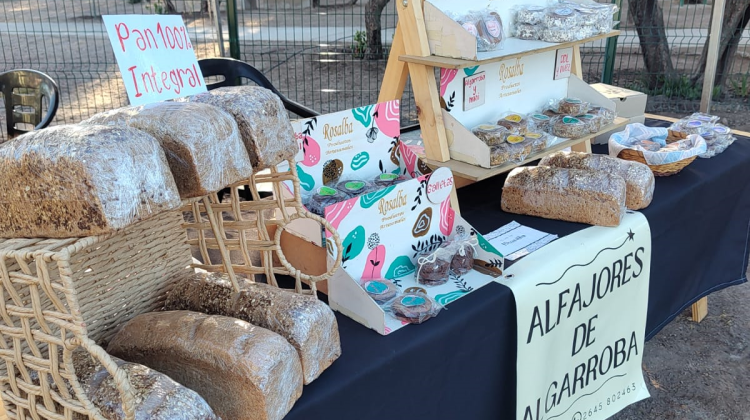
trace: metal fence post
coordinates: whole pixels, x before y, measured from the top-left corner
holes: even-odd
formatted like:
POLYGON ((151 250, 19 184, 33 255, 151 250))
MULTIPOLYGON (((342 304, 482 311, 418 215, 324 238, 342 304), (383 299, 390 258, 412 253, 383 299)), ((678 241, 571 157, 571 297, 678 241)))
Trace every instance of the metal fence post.
POLYGON ((230 54, 232 58, 241 59, 239 46, 238 25, 236 0, 227 0, 227 16, 229 37, 230 49, 230 54))
MULTIPOLYGON (((602 83, 612 84, 614 65, 616 54, 618 37, 611 37, 606 40, 605 59, 604 68, 602 78, 602 83)), ((621 17, 621 0, 611 0, 618 8, 613 20, 620 22, 621 17)), ((615 27, 619 29, 619 22, 615 27)))

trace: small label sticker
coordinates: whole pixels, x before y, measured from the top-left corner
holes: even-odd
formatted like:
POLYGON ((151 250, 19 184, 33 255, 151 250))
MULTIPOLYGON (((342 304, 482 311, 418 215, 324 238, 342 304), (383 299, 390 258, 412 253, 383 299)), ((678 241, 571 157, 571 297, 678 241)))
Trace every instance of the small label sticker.
POLYGON ((549 116, 542 114, 535 114, 531 117, 537 120, 546 121, 547 121, 551 118, 549 116))
POLYGON ((474 36, 476 36, 479 34, 475 25, 471 23, 465 23, 461 26, 471 34, 474 36))
POLYGON ((565 102, 572 104, 580 104, 583 102, 579 99, 573 98, 565 98, 565 102))
POLYGON ((353 181, 345 183, 345 187, 347 190, 354 191, 362 189, 365 185, 365 183, 360 181, 353 181))
POLYGON ((487 124, 483 124, 479 126, 476 128, 483 130, 494 130, 498 128, 498 126, 494 125, 487 124))
POLYGON ((388 288, 389 287, 385 284, 381 282, 377 281, 370 281, 366 283, 365 288, 366 291, 372 294, 382 294, 386 292, 388 288))
POLYGON ((566 124, 579 124, 583 123, 579 119, 572 117, 567 116, 563 118, 563 123, 566 124))
POLYGON ((333 196, 337 194, 337 192, 335 189, 325 186, 318 188, 318 194, 322 196, 333 196))
POLYGON ((542 137, 543 136, 539 133, 527 133, 526 136, 528 138, 534 139, 538 139, 542 137))
POLYGON ((522 119, 522 117, 520 115, 516 114, 512 114, 510 115, 505 117, 505 120, 517 123, 521 121, 522 119))
POLYGON ((426 299, 422 297, 418 296, 406 296, 401 299, 401 304, 407 307, 413 307, 423 305, 426 303, 426 299))
POLYGON ((573 10, 569 8, 559 8, 555 10, 555 12, 556 14, 562 16, 568 16, 572 14, 573 14, 573 10))
POLYGON ((714 132, 715 132, 719 134, 727 134, 729 133, 729 129, 727 127, 717 126, 716 126, 713 128, 714 132))
POLYGON ((496 37, 494 38, 499 38, 501 34, 500 24, 498 23, 496 19, 493 18, 486 21, 485 21, 487 28, 487 29, 491 36, 496 37))
POLYGON ((434 204, 440 204, 448 198, 453 190, 454 182, 452 171, 446 167, 442 167, 437 169, 429 176, 427 187, 427 199, 434 204))
POLYGON ((696 120, 691 120, 693 121, 688 121, 687 126, 691 128, 695 128, 702 127, 704 123, 702 121, 696 120))
POLYGON ((379 179, 383 181, 393 181, 397 179, 398 177, 398 175, 392 174, 381 174, 380 176, 379 174, 379 179))
POLYGON ((521 136, 517 135, 512 135, 507 137, 507 142, 512 144, 516 144, 521 142, 525 140, 525 138, 521 136))

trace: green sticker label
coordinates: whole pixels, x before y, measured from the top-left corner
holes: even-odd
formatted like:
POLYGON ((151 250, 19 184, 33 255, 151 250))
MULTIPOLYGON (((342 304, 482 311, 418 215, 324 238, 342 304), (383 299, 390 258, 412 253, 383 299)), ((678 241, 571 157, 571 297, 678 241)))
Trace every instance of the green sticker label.
POLYGON ((337 194, 337 192, 335 189, 325 186, 318 188, 318 194, 322 196, 333 196, 337 194))
POLYGON ((573 117, 569 117, 567 116, 563 118, 563 123, 566 124, 579 124, 582 122, 578 119, 573 117))
POLYGON ((579 99, 571 98, 565 98, 565 102, 573 104, 580 104, 583 102, 579 99))
POLYGON ((398 177, 398 175, 392 174, 381 174, 379 177, 380 180, 385 181, 392 181, 397 179, 398 177))
POLYGON ((426 303, 426 299, 422 297, 410 295, 411 296, 406 296, 401 299, 401 304, 407 307, 413 307, 423 305, 426 303))
POLYGON ((345 183, 345 188, 349 190, 354 191, 362 189, 365 185, 365 183, 360 181, 351 181, 353 182, 349 182, 345 183))
POLYGON ((550 119, 550 117, 546 115, 542 114, 534 114, 533 117, 534 119, 546 121, 550 119))

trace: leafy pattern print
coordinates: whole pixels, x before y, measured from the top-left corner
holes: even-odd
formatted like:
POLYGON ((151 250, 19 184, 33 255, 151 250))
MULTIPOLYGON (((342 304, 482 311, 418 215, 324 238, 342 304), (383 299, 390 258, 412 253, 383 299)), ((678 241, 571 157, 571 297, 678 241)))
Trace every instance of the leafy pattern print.
POLYGON ((365 127, 369 127, 372 123, 372 110, 374 107, 374 105, 368 105, 368 106, 352 109, 353 117, 358 121, 365 127))
MULTIPOLYGON (((340 202, 326 208, 326 218, 331 224, 337 230, 341 223, 355 206, 357 202, 357 199, 351 199, 341 202, 340 202)), ((330 237, 331 235, 330 231, 327 231, 325 236, 330 237)))
POLYGON ((382 133, 388 137, 393 138, 400 136, 400 114, 399 101, 396 100, 377 104, 373 115, 375 119, 375 123, 382 133))
POLYGON ((302 168, 297 163, 297 171, 298 177, 300 181, 300 186, 306 191, 312 191, 315 185, 315 182, 312 176, 304 172, 302 168))
POLYGON ((343 262, 349 261, 357 257, 362 251, 364 247, 366 239, 365 227, 359 226, 351 231, 347 236, 343 242, 343 262))
POLYGON ((300 163, 305 166, 310 167, 317 165, 320 161, 321 152, 319 144, 311 137, 308 135, 302 135, 299 140, 300 147, 303 153, 303 159, 300 163))
POLYGON ((393 280, 411 274, 415 272, 416 268, 409 257, 403 255, 398 257, 392 262, 387 271, 385 277, 386 279, 393 280))
POLYGON ((369 253, 365 267, 360 280, 369 280, 382 278, 381 273, 386 257, 386 249, 384 245, 378 245, 369 253))
POLYGON ((471 67, 468 67, 464 68, 464 73, 465 71, 466 76, 471 76, 475 74, 479 67, 480 66, 475 66, 471 67))
POLYGON ((455 216, 455 211, 451 208, 450 197, 441 203, 440 208, 440 221, 439 225, 441 233, 446 236, 450 236, 453 229, 454 222, 455 216))
POLYGON ((441 68, 440 75, 440 95, 443 96, 445 95, 447 88, 450 82, 454 80, 458 72, 458 69, 447 69, 441 68))

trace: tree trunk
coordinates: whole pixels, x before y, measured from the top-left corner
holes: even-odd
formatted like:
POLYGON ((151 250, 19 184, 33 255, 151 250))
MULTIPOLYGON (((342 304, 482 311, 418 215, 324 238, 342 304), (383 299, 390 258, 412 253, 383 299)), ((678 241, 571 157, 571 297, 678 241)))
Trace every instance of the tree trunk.
POLYGON ((384 57, 381 35, 381 19, 382 13, 385 7, 390 0, 371 0, 366 7, 366 11, 365 22, 367 38, 367 50, 366 55, 369 60, 376 60, 384 57))
POLYGON ((177 14, 177 11, 174 5, 171 0, 164 0, 165 6, 165 13, 168 14, 177 14))
MULTIPOLYGON (((750 0, 727 0, 722 21, 723 25, 719 45, 719 50, 716 77, 714 80, 714 86, 724 86, 731 72, 738 48, 739 42, 745 29, 750 21, 750 0)), ((707 39, 702 52, 699 62, 691 79, 696 83, 700 81, 704 75, 707 62, 707 58, 709 46, 709 39, 707 39)), ((709 25, 709 34, 711 29, 709 25)))
POLYGON ((674 76, 674 69, 670 54, 669 46, 665 30, 662 9, 657 0, 630 0, 628 6, 629 14, 636 28, 647 73, 648 88, 655 88, 663 76, 669 78, 674 76))

